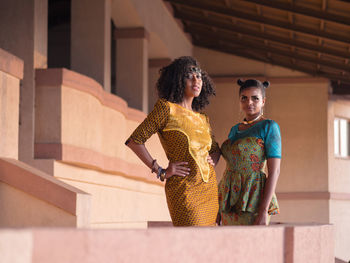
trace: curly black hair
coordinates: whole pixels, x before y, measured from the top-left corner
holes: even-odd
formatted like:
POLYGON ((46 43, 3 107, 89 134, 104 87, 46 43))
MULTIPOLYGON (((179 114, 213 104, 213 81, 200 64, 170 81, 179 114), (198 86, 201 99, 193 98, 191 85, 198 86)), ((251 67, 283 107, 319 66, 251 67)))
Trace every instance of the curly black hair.
MULTIPOLYGON (((199 67, 199 63, 195 58, 188 56, 184 56, 176 59, 170 64, 160 69, 160 76, 157 82, 156 86, 158 93, 159 98, 163 98, 170 102, 179 103, 183 101, 184 96, 184 92, 186 85, 186 80, 185 75, 189 72, 189 68, 192 66, 199 67)), ((195 97, 192 103, 192 108, 196 111, 202 110, 205 106, 209 104, 209 97, 215 95, 215 90, 214 85, 212 81, 206 72, 202 71, 202 89, 200 95, 197 97, 195 97)))

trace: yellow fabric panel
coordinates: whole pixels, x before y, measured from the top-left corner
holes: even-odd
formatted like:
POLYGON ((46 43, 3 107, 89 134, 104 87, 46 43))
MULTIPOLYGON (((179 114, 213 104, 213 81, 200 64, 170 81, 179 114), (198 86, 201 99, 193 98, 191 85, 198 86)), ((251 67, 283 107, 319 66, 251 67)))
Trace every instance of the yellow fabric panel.
POLYGON ((189 110, 177 104, 168 102, 170 107, 170 114, 168 118, 168 122, 163 130, 164 132, 174 130, 180 131, 187 137, 188 141, 189 151, 192 157, 196 162, 200 170, 201 175, 204 182, 208 182, 209 178, 209 165, 207 161, 207 156, 212 144, 209 125, 205 116, 205 115, 189 110))

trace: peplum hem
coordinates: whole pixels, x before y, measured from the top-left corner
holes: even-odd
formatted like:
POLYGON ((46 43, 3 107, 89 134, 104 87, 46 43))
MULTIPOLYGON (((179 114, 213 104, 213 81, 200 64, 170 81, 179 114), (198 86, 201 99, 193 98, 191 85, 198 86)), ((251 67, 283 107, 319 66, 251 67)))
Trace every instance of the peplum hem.
MULTIPOLYGON (((246 212, 257 213, 259 208, 259 202, 264 190, 266 179, 265 173, 261 172, 254 173, 247 177, 243 175, 236 173, 232 171, 226 171, 223 180, 220 182, 225 184, 219 188, 224 189, 223 193, 219 196, 220 203, 223 207, 220 207, 220 212, 228 213, 233 212, 239 213, 240 212, 246 212)), ((279 214, 279 209, 277 199, 274 193, 268 209, 268 214, 271 215, 279 214)))

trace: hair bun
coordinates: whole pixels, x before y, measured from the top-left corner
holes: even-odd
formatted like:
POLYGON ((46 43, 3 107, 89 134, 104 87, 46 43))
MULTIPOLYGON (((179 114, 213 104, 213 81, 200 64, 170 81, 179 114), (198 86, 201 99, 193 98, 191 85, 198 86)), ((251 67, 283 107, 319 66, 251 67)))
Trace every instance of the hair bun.
POLYGON ((262 83, 265 88, 268 88, 270 84, 270 82, 269 81, 265 81, 262 83))
POLYGON ((243 86, 245 82, 243 80, 239 79, 238 78, 237 83, 239 86, 243 86))

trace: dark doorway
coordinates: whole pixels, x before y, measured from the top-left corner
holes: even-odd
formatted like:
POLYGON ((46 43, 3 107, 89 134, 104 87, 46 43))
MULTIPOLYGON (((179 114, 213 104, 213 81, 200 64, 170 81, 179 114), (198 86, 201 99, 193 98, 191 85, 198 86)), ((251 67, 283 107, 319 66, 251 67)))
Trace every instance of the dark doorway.
POLYGON ((71 31, 71 0, 49 0, 48 3, 48 68, 70 68, 70 53, 71 31))

